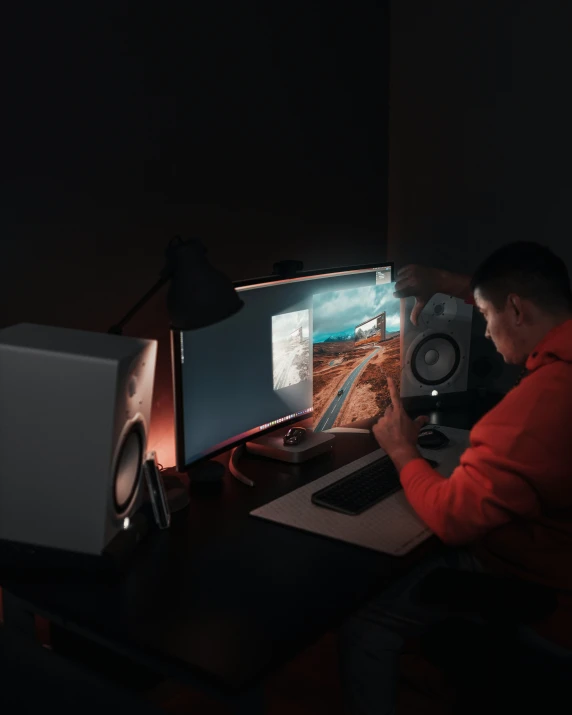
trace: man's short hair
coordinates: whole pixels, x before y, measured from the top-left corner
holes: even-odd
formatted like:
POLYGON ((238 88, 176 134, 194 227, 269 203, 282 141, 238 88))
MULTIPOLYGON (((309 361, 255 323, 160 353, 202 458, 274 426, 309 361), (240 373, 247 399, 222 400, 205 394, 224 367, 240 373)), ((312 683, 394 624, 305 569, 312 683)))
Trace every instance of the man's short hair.
POLYGON ((490 255, 479 267, 472 278, 471 287, 473 291, 477 289, 486 300, 490 301, 498 311, 504 309, 509 294, 513 293, 531 301, 542 310, 552 313, 559 313, 572 310, 572 294, 569 275, 565 263, 547 247, 534 242, 519 241, 505 245, 490 255))

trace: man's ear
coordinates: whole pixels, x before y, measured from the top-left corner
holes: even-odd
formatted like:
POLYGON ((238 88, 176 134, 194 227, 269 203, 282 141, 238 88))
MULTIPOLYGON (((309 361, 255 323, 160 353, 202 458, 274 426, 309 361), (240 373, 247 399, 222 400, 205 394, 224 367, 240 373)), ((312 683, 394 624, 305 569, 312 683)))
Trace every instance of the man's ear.
POLYGON ((518 326, 523 322, 524 316, 524 308, 523 303, 521 297, 516 294, 509 294, 507 298, 507 306, 509 309, 511 315, 515 321, 518 326))

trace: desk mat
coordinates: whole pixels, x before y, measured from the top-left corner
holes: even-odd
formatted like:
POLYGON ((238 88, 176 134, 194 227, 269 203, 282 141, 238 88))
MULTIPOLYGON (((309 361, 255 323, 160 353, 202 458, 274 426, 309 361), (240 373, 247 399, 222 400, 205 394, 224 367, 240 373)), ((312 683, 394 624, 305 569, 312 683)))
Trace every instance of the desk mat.
MULTIPOLYGON (((356 516, 350 516, 311 504, 311 494, 383 456, 385 452, 379 449, 352 463, 334 471, 252 511, 253 516, 395 556, 404 555, 430 537, 432 533, 414 512, 407 501, 403 491, 398 492, 356 516)), ((437 450, 419 450, 423 456, 438 462, 437 472, 448 478, 459 462, 460 456, 469 445, 469 430, 437 426, 451 439, 446 448, 437 450)))

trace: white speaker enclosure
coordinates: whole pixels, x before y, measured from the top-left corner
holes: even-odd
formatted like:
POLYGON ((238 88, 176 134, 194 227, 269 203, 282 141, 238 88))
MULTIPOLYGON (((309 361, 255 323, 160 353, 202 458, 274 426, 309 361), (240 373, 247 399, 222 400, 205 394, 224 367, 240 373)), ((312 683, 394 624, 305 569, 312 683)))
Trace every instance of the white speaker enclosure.
POLYGON ((0 539, 21 543, 94 555, 98 555, 128 524, 141 505, 143 487, 141 466, 147 447, 157 349, 157 341, 31 324, 20 324, 0 331, 0 511, 0 539), (116 490, 115 475, 118 469, 122 476, 116 490))
POLYGON ((435 392, 440 396, 449 394, 466 392, 468 383, 468 370, 473 307, 463 301, 438 292, 429 302, 420 314, 417 327, 411 323, 410 316, 415 303, 415 298, 401 299, 401 398, 435 397, 435 392))

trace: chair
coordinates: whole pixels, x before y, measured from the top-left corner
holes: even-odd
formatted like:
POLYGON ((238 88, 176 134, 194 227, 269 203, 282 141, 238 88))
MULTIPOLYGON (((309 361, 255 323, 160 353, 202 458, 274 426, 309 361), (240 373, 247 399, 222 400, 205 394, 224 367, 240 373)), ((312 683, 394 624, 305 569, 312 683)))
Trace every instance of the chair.
POLYGON ((513 712, 522 707, 527 711, 534 705, 546 713, 548 704, 561 705, 571 701, 568 682, 572 675, 572 653, 545 643, 528 626, 542 620, 555 611, 557 605, 556 592, 537 584, 488 574, 458 571, 450 569, 437 569, 422 580, 418 588, 418 598, 428 605, 444 607, 448 613, 446 620, 435 626, 422 638, 422 652, 428 660, 453 676, 461 699, 475 707, 477 712, 513 712))

